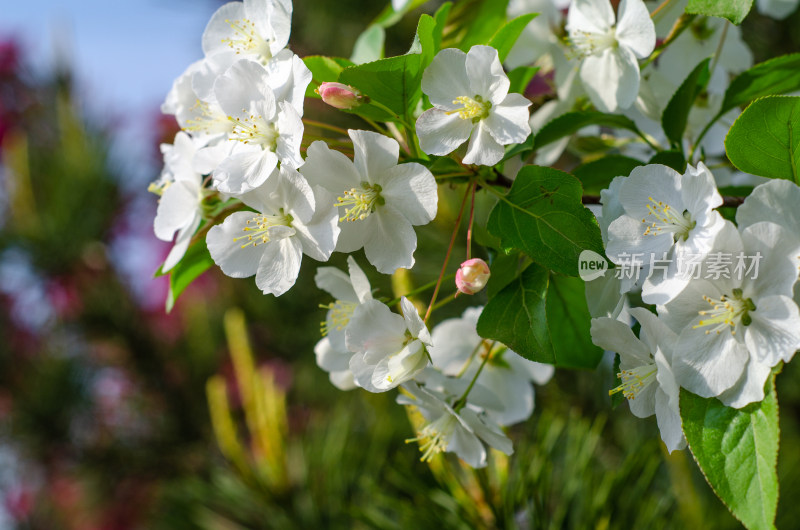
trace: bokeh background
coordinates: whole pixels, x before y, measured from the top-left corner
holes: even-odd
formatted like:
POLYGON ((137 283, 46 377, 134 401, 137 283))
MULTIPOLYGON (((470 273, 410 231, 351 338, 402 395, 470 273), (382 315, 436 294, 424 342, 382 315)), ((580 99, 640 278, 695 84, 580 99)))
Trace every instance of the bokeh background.
MULTIPOLYGON (((312 356, 326 297, 312 286, 315 264, 305 262, 297 286, 281 299, 261 295, 251 281, 233 280, 212 269, 186 291, 170 314, 165 313, 166 279, 152 277, 170 247, 151 234, 157 198, 145 191, 160 169, 159 143, 170 142, 178 126, 158 109, 174 78, 202 54, 199 37, 219 2, 208 0, 146 0, 61 2, 43 1, 6 3, 0 10, 0 529, 73 529, 416 528, 735 528, 739 526, 709 489, 687 452, 665 454, 654 420, 636 420, 623 405, 613 410, 607 392, 612 380, 608 362, 593 372, 559 371, 550 383, 538 389, 535 417, 511 430, 516 452, 508 459, 496 453, 487 469, 472 472, 450 456, 421 464, 416 445, 402 442, 413 435, 409 416, 389 395, 336 391, 312 356)), ((384 2, 348 0, 296 0, 291 48, 300 55, 348 56, 357 36, 384 7, 384 2)), ((800 370, 794 362, 778 377, 781 423, 779 528, 798 528, 800 485, 800 370)), ((778 23, 752 13, 743 32, 758 61, 800 49, 800 15, 778 23)), ((406 281, 424 283, 436 275, 454 216, 451 193, 444 189, 440 217, 420 236, 419 267, 406 281)), ((405 53, 414 33, 417 11, 387 32, 387 54, 405 53)), ((336 113, 315 100, 307 102, 307 117, 363 128, 356 118, 336 113)), ((459 314, 472 301, 462 299, 446 307, 442 316, 459 314)), ((384 294, 393 291, 388 276, 370 278, 384 294)))

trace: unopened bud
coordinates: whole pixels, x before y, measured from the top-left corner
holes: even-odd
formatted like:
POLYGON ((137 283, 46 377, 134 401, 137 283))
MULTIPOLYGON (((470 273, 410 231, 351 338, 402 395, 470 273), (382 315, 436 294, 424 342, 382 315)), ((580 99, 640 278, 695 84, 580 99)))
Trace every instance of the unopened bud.
POLYGON ((482 290, 486 285, 491 275, 490 268, 484 260, 477 258, 473 258, 462 263, 459 269, 456 273, 455 283, 459 292, 470 295, 474 294, 482 290))
POLYGON ((322 99, 327 104, 339 109, 351 109, 360 105, 365 98, 358 90, 348 85, 336 82, 323 82, 315 91, 322 99))

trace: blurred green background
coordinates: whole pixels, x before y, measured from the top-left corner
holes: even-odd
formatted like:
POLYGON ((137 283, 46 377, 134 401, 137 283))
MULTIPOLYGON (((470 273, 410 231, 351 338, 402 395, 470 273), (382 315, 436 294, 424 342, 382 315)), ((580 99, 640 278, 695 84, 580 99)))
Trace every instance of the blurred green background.
MULTIPOLYGON (((417 447, 403 442, 414 435, 411 419, 390 394, 337 391, 314 362, 313 349, 327 298, 312 285, 316 264, 308 259, 292 292, 278 299, 261 295, 250 280, 233 280, 212 269, 188 289, 170 315, 163 311, 166 281, 149 277, 169 248, 151 236, 156 197, 145 193, 146 183, 132 189, 128 165, 110 153, 116 125, 90 116, 69 64, 36 70, 22 41, 0 35, 0 424, 0 528, 63 529, 418 528, 738 528, 738 524, 708 488, 687 451, 666 455, 654 419, 637 420, 622 406, 612 410, 607 392, 613 378, 606 362, 595 373, 562 371, 538 391, 534 418, 511 429, 516 451, 510 458, 494 452, 488 468, 473 472, 450 455, 421 464, 417 447)), ((296 53, 348 56, 357 36, 383 8, 383 2, 296 0, 292 46, 296 53)), ((800 370, 794 362, 777 378, 781 425, 779 528, 797 528, 800 467, 800 370)), ((420 232, 419 265, 406 281, 419 285, 436 276, 454 217, 456 194, 444 189, 439 218, 420 232)), ((798 14, 780 23, 752 14, 743 29, 758 61, 798 49, 798 14)), ((413 12, 387 32, 387 54, 404 53, 410 44, 417 18, 413 12)), ((140 161, 145 168, 159 165, 157 143, 171 140, 177 128, 169 119, 153 119, 152 159, 140 161)), ((362 128, 357 118, 336 113, 315 100, 308 102, 307 117, 362 128)), ((452 316, 483 300, 461 298, 436 317, 452 316)), ((389 278, 372 274, 373 285, 385 294, 393 292, 389 278)), ((343 256, 335 256, 332 265, 343 267, 343 256)))

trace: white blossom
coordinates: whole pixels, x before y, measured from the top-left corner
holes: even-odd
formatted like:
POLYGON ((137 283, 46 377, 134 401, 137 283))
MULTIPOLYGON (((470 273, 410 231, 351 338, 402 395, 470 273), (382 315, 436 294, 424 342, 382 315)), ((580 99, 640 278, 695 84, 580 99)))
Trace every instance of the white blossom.
POLYGON ((164 158, 165 166, 159 181, 151 185, 150 189, 161 195, 154 223, 155 236, 164 241, 172 241, 176 233, 175 243, 160 270, 166 272, 172 269, 181 259, 187 250, 192 237, 201 223, 203 213, 202 202, 205 197, 202 174, 195 169, 194 160, 198 144, 184 132, 178 132, 174 140, 174 144, 162 144, 161 148, 164 158))
POLYGON ((645 264, 668 258, 667 270, 654 266, 643 286, 643 298, 646 303, 664 304, 687 284, 691 276, 680 269, 699 260, 708 253, 716 235, 722 228, 724 220, 714 209, 722 204, 722 198, 717 191, 712 174, 701 161, 696 168, 689 166, 683 176, 667 166, 655 164, 635 168, 620 186, 619 199, 625 213, 608 225, 609 240, 606 253, 614 263, 623 264, 627 257, 638 255, 645 264))
POLYGON ((381 273, 390 274, 398 268, 410 268, 415 264, 413 255, 418 241, 413 226, 427 224, 436 216, 438 200, 435 178, 427 168, 417 163, 398 164, 399 144, 394 140, 374 132, 349 130, 355 153, 352 161, 340 152, 332 150, 322 141, 316 141, 308 148, 306 162, 300 170, 310 183, 324 187, 339 197, 334 204, 339 208, 341 233, 336 251, 349 253, 364 247, 367 258, 381 273))
POLYGON ((679 387, 672 372, 673 350, 678 336, 652 313, 642 308, 634 308, 629 311, 641 325, 639 339, 634 335, 630 327, 618 320, 604 317, 592 319, 591 332, 593 342, 604 349, 618 353, 620 358, 620 371, 618 375, 623 383, 610 392, 622 392, 628 403, 631 411, 636 417, 644 418, 655 414, 662 439, 670 452, 686 447, 686 441, 682 432, 679 408, 679 387))
POLYGON ((371 392, 382 392, 392 389, 409 380, 422 371, 429 364, 427 350, 431 345, 430 334, 414 306, 407 298, 403 297, 401 301, 403 316, 394 313, 384 304, 376 300, 368 300, 356 307, 345 331, 347 349, 354 353, 350 361, 350 367, 357 385, 371 392))
POLYGON ((596 107, 605 112, 614 112, 632 105, 639 90, 640 72, 637 59, 645 58, 653 51, 656 41, 655 28, 643 0, 621 0, 616 18, 610 0, 575 0, 570 7, 567 19, 567 29, 572 46, 581 59, 580 76, 586 91, 596 107))
POLYGON ((402 387, 406 394, 401 394, 396 398, 399 404, 416 407, 428 422, 417 433, 417 437, 407 440, 407 442, 419 442, 423 461, 429 460, 440 452, 452 452, 473 468, 485 467, 487 460, 487 452, 482 442, 508 455, 514 453, 511 442, 498 427, 467 406, 456 411, 446 400, 444 396, 434 391, 423 388, 414 383, 408 383, 402 387))
POLYGON ((499 162, 504 154, 503 146, 523 142, 531 134, 528 108, 532 103, 520 94, 508 93, 510 82, 500 63, 497 50, 488 46, 473 46, 468 53, 451 48, 440 51, 423 74, 422 90, 429 97, 434 108, 427 110, 417 119, 416 126, 422 150, 428 154, 447 155, 469 139, 469 143, 463 163, 474 164, 491 166, 499 162))
POLYGON ((241 200, 256 211, 244 211, 233 213, 220 225, 212 227, 206 239, 211 256, 226 275, 237 278, 256 276, 256 285, 266 294, 281 295, 293 286, 298 275, 303 253, 319 261, 326 261, 334 249, 339 231, 336 221, 336 211, 328 191, 318 187, 313 190, 297 171, 282 166, 280 171, 259 188, 241 196, 241 200))
POLYGON ((224 116, 214 115, 193 122, 190 131, 207 129, 223 132, 227 140, 232 143, 229 156, 221 162, 213 174, 216 187, 221 191, 232 194, 245 193, 259 186, 273 174, 279 162, 283 165, 295 169, 303 163, 300 151, 303 129, 301 117, 290 100, 279 100, 271 86, 269 73, 261 64, 249 60, 239 60, 214 82, 214 92, 217 103, 224 116))
POLYGON ((673 369, 679 385, 703 397, 717 397, 728 406, 739 407, 764 398, 764 384, 772 368, 780 361, 788 362, 800 346, 800 312, 790 296, 798 276, 797 257, 800 253, 797 241, 780 226, 769 222, 760 222, 747 227, 740 234, 731 222, 727 222, 714 241, 712 255, 731 256, 727 275, 708 258, 701 277, 692 281, 670 302, 658 308, 659 314, 670 327, 680 333, 674 352, 673 369), (744 269, 737 270, 740 262, 744 269))
POLYGON ((291 30, 292 0, 245 0, 241 2, 229 2, 220 7, 212 16, 204 31, 202 38, 203 51, 208 56, 224 56, 230 65, 239 57, 247 57, 258 61, 265 65, 288 45, 291 30))
POLYGON ((365 301, 372 300, 371 288, 367 277, 351 256, 347 257, 349 275, 334 267, 320 267, 315 276, 315 282, 318 288, 326 291, 334 297, 335 301, 327 305, 326 319, 322 326, 323 337, 317 344, 314 349, 318 366, 330 374, 330 381, 341 390, 348 390, 356 387, 349 365, 353 353, 346 348, 345 331, 356 307, 365 301))

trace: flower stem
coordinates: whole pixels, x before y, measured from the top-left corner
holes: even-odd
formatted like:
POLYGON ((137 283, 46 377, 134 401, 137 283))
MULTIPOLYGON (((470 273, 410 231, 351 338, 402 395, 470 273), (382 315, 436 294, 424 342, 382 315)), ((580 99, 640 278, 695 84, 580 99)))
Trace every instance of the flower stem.
MULTIPOLYGON (((437 280, 435 280, 414 289, 404 294, 403 296, 408 297, 425 291, 436 285, 437 280)), ((401 298, 402 297, 398 297, 386 302, 386 305, 391 306, 396 304, 400 302, 401 298)), ((449 279, 455 277, 455 273, 451 273, 442 280, 449 279)))
POLYGON ((441 269, 434 291, 423 321, 426 323, 429 318, 435 304, 444 275, 454 244, 470 191, 473 186, 468 186, 463 198, 455 224, 447 250, 444 262, 441 269))
POLYGON ((640 65, 640 70, 642 70, 659 56, 684 30, 688 28, 696 16, 684 13, 677 20, 668 35, 662 43, 654 49, 654 50, 640 65))
MULTIPOLYGON (((477 379, 491 356, 491 352, 497 342, 493 340, 487 349, 487 353, 477 371, 473 377, 469 385, 463 394, 453 405, 453 409, 457 412, 465 406, 467 398, 477 380, 477 379)), ((483 340, 481 345, 487 341, 483 340)))
POLYGON ((472 231, 474 218, 475 198, 477 186, 477 182, 473 182, 472 185, 471 199, 470 214, 468 223, 467 236, 467 245, 466 258, 468 261, 471 257, 471 253, 472 231))
POLYGON ((304 124, 342 134, 346 136, 348 135, 348 131, 342 128, 331 125, 321 122, 304 118, 302 120, 304 124))
POLYGON ((661 11, 669 5, 672 1, 673 0, 665 0, 650 14, 651 18, 655 18, 659 13, 661 11))
MULTIPOLYGON (((688 161, 690 164, 694 163, 694 158, 697 150, 698 150, 703 139, 715 122, 722 116, 722 112, 716 114, 704 128, 698 136, 691 150, 688 161)), ((727 36, 727 32, 730 24, 728 21, 725 21, 720 41, 714 54, 712 62, 709 69, 709 75, 712 76, 720 57, 727 36)))

